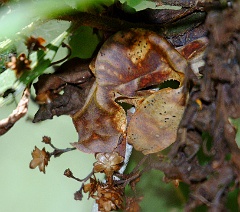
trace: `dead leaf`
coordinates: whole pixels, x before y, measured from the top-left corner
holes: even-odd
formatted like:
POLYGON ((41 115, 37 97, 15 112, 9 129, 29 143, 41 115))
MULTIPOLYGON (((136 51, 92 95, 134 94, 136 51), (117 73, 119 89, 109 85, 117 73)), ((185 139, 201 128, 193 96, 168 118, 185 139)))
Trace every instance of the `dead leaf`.
POLYGON ((174 142, 176 138, 177 134, 177 129, 179 124, 185 107, 184 104, 185 99, 181 88, 175 89, 167 88, 156 92, 144 100, 142 104, 138 107, 136 111, 133 115, 130 121, 127 131, 127 142, 133 145, 136 150, 141 151, 145 154, 155 153, 162 150, 166 148, 174 142))
POLYGON ((184 71, 187 65, 187 61, 181 56, 179 52, 174 49, 172 45, 165 40, 165 39, 154 32, 142 29, 131 29, 131 30, 119 32, 107 40, 100 50, 95 63, 96 80, 99 86, 108 88, 127 96, 131 96, 135 95, 135 92, 139 90, 150 86, 159 84, 167 80, 173 79, 181 82, 183 81, 184 71))
POLYGON ((185 59, 189 60, 188 61, 199 57, 199 55, 201 56, 204 52, 208 44, 208 39, 205 37, 201 37, 203 38, 197 39, 191 42, 184 46, 177 48, 177 49, 185 59))
POLYGON ((42 121, 48 119, 52 119, 54 115, 60 116, 65 114, 72 115, 78 111, 84 104, 87 96, 92 85, 95 80, 88 66, 89 62, 88 59, 73 58, 68 61, 62 64, 57 70, 54 74, 45 74, 40 76, 38 82, 33 85, 36 91, 36 101, 40 104, 40 108, 35 115, 33 122, 37 122, 42 121), (61 95, 60 92, 64 92, 61 95))
POLYGON ((204 57, 208 43, 208 39, 206 37, 202 37, 202 38, 197 39, 189 43, 184 46, 180 47, 177 48, 178 52, 180 52, 183 57, 187 60, 196 76, 200 77, 201 76, 199 72, 200 72, 200 68, 203 68, 204 64, 205 64, 204 57))
MULTIPOLYGON (((35 115, 33 121, 34 123, 48 119, 52 119, 54 115, 58 116, 63 115, 71 115, 75 113, 84 105, 86 97, 91 86, 94 80, 90 79, 86 84, 82 84, 81 86, 68 85, 68 83, 63 89, 63 94, 61 95, 57 94, 59 93, 53 94, 56 96, 55 97, 51 99, 52 94, 48 96, 44 97, 48 100, 46 104, 44 104, 40 105, 40 108, 35 115)), ((40 95, 38 95, 37 97, 38 103, 40 95)), ((44 94, 48 94, 47 92, 44 94)))
POLYGON ((108 104, 109 110, 104 108, 102 102, 106 99, 103 99, 105 95, 101 95, 97 96, 97 84, 95 83, 90 92, 86 102, 84 106, 80 111, 73 115, 73 121, 79 135, 79 142, 72 143, 72 145, 80 150, 88 153, 105 152, 112 152, 117 146, 120 137, 124 132, 126 127, 125 112, 118 104, 113 101, 108 104))
POLYGON ((187 61, 163 38, 154 32, 142 29, 129 29, 131 30, 119 32, 107 40, 100 50, 95 61, 95 65, 91 64, 92 70, 96 78, 96 82, 92 88, 83 107, 77 113, 73 115, 73 121, 79 134, 79 141, 72 145, 82 151, 90 153, 101 152, 111 152, 118 146, 119 142, 126 132, 127 123, 126 114, 122 107, 114 101, 120 96, 127 99, 136 96, 139 90, 146 88, 153 85, 157 85, 167 80, 173 79, 178 81, 182 84, 184 76, 184 71, 187 66, 187 61))

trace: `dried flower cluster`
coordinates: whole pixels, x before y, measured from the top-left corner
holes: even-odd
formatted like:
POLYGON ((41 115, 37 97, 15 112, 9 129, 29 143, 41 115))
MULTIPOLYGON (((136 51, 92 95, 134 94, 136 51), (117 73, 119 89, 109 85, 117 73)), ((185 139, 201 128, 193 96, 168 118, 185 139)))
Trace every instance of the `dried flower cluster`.
POLYGON ((15 71, 15 73, 18 79, 24 72, 25 71, 31 70, 30 64, 31 66, 31 61, 28 59, 24 53, 23 53, 18 56, 19 57, 13 56, 11 57, 11 61, 6 64, 7 67, 15 71))
POLYGON ((143 198, 131 197, 126 197, 124 191, 126 187, 129 183, 132 190, 135 191, 135 185, 139 180, 141 175, 139 170, 134 170, 134 172, 130 174, 118 174, 117 172, 121 167, 122 162, 123 164, 123 157, 116 152, 109 153, 100 153, 96 154, 97 162, 94 163, 94 167, 93 171, 87 177, 83 179, 76 178, 70 170, 70 169, 65 170, 64 175, 71 178, 83 183, 81 187, 74 195, 75 200, 82 200, 83 192, 88 194, 88 198, 93 198, 98 205, 98 210, 102 212, 107 212, 115 210, 119 210, 123 209, 127 211, 137 212, 140 211, 140 207, 137 203, 143 198), (96 178, 94 173, 96 173, 99 172, 106 174, 106 178, 105 182, 101 182, 96 178), (119 180, 113 179, 116 174, 119 180), (133 204, 133 210, 129 209, 132 207, 128 204, 133 204), (88 181, 89 179, 89 183, 85 183, 88 181))
POLYGON ((112 176, 114 172, 118 171, 121 167, 122 163, 124 159, 121 155, 120 157, 117 152, 112 152, 114 153, 97 153, 96 156, 97 162, 94 163, 94 171, 95 173, 99 172, 103 172, 107 175, 105 176, 112 176))
POLYGON ((36 51, 40 49, 45 50, 46 50, 46 46, 45 48, 43 45, 46 41, 42 37, 38 37, 36 38, 32 36, 30 36, 30 37, 26 39, 25 45, 26 45, 29 52, 34 51, 36 51))
MULTIPOLYGON (((43 136, 42 141, 44 143, 50 146, 54 151, 50 153, 51 152, 46 152, 45 148, 41 149, 43 150, 38 149, 35 145, 35 150, 33 150, 32 154, 32 158, 33 158, 30 163, 30 168, 35 169, 38 165, 40 172, 46 173, 45 172, 45 168, 48 164, 48 162, 52 156, 57 157, 64 153, 75 150, 75 148, 71 148, 61 149, 57 148, 52 144, 51 139, 51 138, 47 136, 43 136)), ((68 176, 67 171, 65 175, 68 176)), ((71 173, 69 169, 69 174, 71 173)))
POLYGON ((33 159, 31 160, 30 165, 29 165, 31 169, 35 169, 38 165, 40 172, 46 173, 45 172, 45 166, 49 165, 48 164, 48 161, 50 161, 50 154, 47 152, 46 151, 44 147, 42 150, 38 149, 35 145, 35 148, 32 153, 32 155, 33 159))
POLYGON ((6 64, 6 68, 7 67, 13 70, 14 70, 17 77, 18 78, 26 71, 27 71, 31 70, 31 66, 30 66, 32 61, 30 59, 29 61, 29 56, 32 51, 36 51, 40 49, 44 50, 45 51, 46 49, 47 48, 42 45, 46 42, 45 41, 44 39, 40 37, 36 38, 32 36, 31 35, 28 39, 27 37, 25 44, 28 50, 28 56, 27 56, 23 53, 21 53, 18 57, 14 56, 11 57, 11 61, 6 64))
POLYGON ((113 176, 114 172, 116 172, 120 169, 123 162, 124 158, 121 156, 116 152, 111 152, 113 153, 97 153, 96 156, 97 162, 94 163, 94 169, 93 169, 95 173, 99 172, 103 172, 106 174, 107 180, 106 178, 106 183, 99 183, 101 182, 94 180, 96 179, 91 179, 90 184, 86 184, 84 187, 84 191, 87 192, 88 190, 90 196, 95 199, 97 204, 98 204, 98 210, 103 211, 105 212, 119 209, 123 209, 123 197, 124 191, 123 187, 114 184, 113 180, 113 176), (96 195, 94 194, 97 193, 96 195))
POLYGON ((97 191, 97 197, 95 197, 96 201, 98 205, 98 209, 105 212, 114 210, 123 209, 123 195, 124 193, 123 188, 122 188, 118 186, 104 185, 105 184, 98 186, 97 191))
POLYGON ((124 188, 118 185, 109 184, 108 182, 106 183, 102 183, 93 178, 91 178, 89 183, 84 185, 83 190, 86 194, 88 191, 90 197, 96 200, 96 202, 98 205, 98 210, 101 211, 106 212, 114 210, 123 209, 124 197, 124 188))

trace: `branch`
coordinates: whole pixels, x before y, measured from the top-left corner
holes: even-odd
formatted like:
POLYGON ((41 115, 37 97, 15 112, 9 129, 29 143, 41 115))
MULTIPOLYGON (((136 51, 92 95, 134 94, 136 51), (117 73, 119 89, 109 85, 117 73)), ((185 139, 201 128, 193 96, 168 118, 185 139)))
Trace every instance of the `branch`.
POLYGON ((184 12, 181 17, 180 15, 177 20, 172 21, 174 22, 166 23, 154 23, 150 24, 141 22, 132 22, 125 20, 120 19, 102 15, 98 15, 85 12, 79 12, 74 14, 62 16, 58 17, 58 19, 68 21, 72 21, 76 26, 74 27, 85 26, 89 26, 100 30, 112 32, 116 32, 122 30, 133 28, 142 28, 151 30, 156 32, 163 36, 167 37, 174 36, 184 33, 189 30, 194 28, 201 23, 202 23, 205 18, 205 13, 199 10, 195 7, 194 7, 184 12))
POLYGON ((58 19, 67 21, 71 21, 75 23, 77 23, 81 26, 89 26, 101 30, 114 32, 119 31, 124 29, 135 28, 146 28, 154 30, 156 30, 156 24, 133 23, 131 22, 115 18, 106 16, 101 16, 85 12, 80 12, 75 14, 58 17, 58 19))
POLYGON ((18 104, 17 108, 6 118, 2 120, 0 120, 0 136, 4 134, 9 130, 10 130, 13 125, 21 118, 26 114, 28 110, 28 106, 30 94, 30 92, 29 88, 26 88, 24 91, 23 95, 21 99, 18 104))

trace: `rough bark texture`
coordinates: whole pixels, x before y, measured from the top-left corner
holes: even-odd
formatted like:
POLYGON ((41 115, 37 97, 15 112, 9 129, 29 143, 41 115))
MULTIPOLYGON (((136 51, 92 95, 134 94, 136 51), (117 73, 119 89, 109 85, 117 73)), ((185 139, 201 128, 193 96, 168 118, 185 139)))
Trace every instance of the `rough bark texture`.
POLYGON ((210 211, 225 211, 227 195, 230 189, 235 189, 238 185, 240 174, 240 151, 235 140, 236 130, 230 122, 230 117, 235 119, 240 117, 240 70, 239 66, 240 58, 240 33, 240 19, 239 4, 234 4, 233 7, 220 11, 213 11, 209 12, 205 23, 209 33, 209 44, 206 56, 206 64, 202 71, 203 77, 198 80, 192 78, 189 73, 186 79, 186 86, 192 85, 190 91, 190 99, 179 128, 177 141, 173 145, 169 154, 170 163, 163 163, 153 164, 153 167, 164 171, 167 179, 170 180, 177 179, 190 185, 190 194, 189 199, 185 207, 186 211, 191 211, 195 208, 203 204, 207 205, 210 211), (208 160, 203 164, 199 162, 199 152, 201 149, 208 160))

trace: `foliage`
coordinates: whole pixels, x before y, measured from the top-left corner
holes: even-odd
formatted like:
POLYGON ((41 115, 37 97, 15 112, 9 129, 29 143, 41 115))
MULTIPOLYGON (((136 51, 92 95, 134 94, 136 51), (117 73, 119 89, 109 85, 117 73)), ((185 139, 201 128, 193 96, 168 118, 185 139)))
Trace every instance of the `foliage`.
POLYGON ((236 140, 236 130, 233 124, 240 117, 239 78, 239 2, 171 1, 151 1, 159 9, 146 9, 138 11, 138 7, 143 1, 59 1, 40 1, 28 0, 20 2, 10 1, 1 3, 1 17, 0 28, 2 32, 0 39, 0 51, 4 58, 5 62, 0 63, 5 66, 0 73, 0 104, 4 103, 11 93, 15 95, 20 86, 25 88, 17 107, 9 117, 0 121, 0 135, 4 134, 27 112, 31 88, 36 91, 30 95, 34 102, 40 106, 33 119, 33 123, 51 119, 55 116, 70 115, 79 137, 78 141, 71 144, 73 148, 60 149, 54 146, 50 137, 44 136, 42 142, 54 149, 52 153, 35 146, 30 164, 31 169, 38 167, 43 174, 52 156, 57 157, 74 150, 95 154, 96 160, 89 175, 83 179, 76 178, 70 169, 65 170, 64 175, 81 183, 80 189, 74 194, 75 200, 82 200, 84 193, 88 193, 88 197, 95 199, 99 211, 109 211, 114 210, 139 211, 144 198, 138 192, 138 187, 144 175, 154 169, 164 173, 164 183, 172 182, 177 188, 180 184, 189 186, 189 195, 183 198, 186 212, 206 204, 210 210, 226 210, 227 195, 231 189, 238 189, 240 172, 239 160, 240 152, 236 140), (55 19, 70 22, 67 26, 51 40, 34 33, 55 19), (79 54, 78 40, 82 29, 88 30, 88 40, 94 43, 87 58, 79 54), (135 167, 124 173, 132 150, 144 153, 135 167), (63 48, 67 49, 67 55, 58 61, 55 61, 56 54, 63 48), (99 172, 104 174, 106 180, 102 181, 95 177, 99 172), (24 52, 19 52, 24 42, 24 52))

